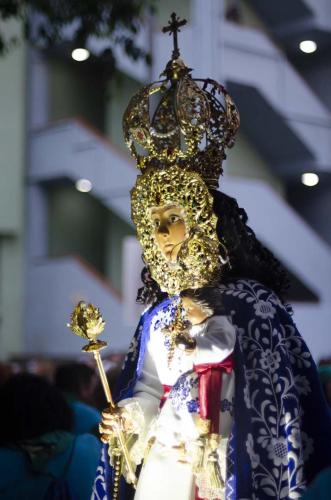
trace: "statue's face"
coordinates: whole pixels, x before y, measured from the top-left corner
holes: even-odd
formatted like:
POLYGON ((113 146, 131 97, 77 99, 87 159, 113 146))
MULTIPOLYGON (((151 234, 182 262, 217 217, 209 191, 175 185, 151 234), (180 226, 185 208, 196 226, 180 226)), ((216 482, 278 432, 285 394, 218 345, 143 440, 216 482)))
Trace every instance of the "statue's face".
POLYGON ((185 222, 185 214, 184 210, 181 206, 173 204, 170 204, 158 207, 151 207, 150 214, 153 225, 155 242, 165 259, 170 262, 176 262, 178 253, 181 247, 181 245, 187 237, 187 230, 185 222))

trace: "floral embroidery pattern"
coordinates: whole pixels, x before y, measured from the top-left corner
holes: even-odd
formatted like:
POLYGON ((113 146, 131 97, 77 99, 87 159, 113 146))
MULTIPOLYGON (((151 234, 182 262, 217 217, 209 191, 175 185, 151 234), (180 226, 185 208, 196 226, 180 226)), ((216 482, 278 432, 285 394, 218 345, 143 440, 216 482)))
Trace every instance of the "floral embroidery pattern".
POLYGON ((190 375, 184 374, 179 378, 169 394, 169 398, 174 409, 176 411, 184 410, 185 411, 189 410, 189 412, 199 412, 198 391, 198 376, 193 373, 190 375))
POLYGON ((263 319, 273 318, 276 312, 275 308, 269 303, 266 301, 262 300, 258 300, 253 306, 255 310, 255 314, 263 319))
POLYGON ((164 345, 167 349, 168 351, 170 348, 171 343, 169 338, 165 336, 164 339, 164 345))
POLYGON ((133 337, 133 338, 129 347, 128 351, 124 360, 124 366, 130 359, 130 362, 134 362, 137 358, 139 352, 138 351, 138 343, 139 345, 138 338, 140 337, 142 328, 140 325, 138 332, 138 336, 133 337))
POLYGON ((199 411, 199 402, 198 398, 197 398, 186 402, 186 404, 187 408, 190 413, 198 413, 199 411))
POLYGON ((105 473, 107 454, 106 446, 103 446, 100 457, 99 463, 97 468, 96 475, 93 487, 92 496, 91 498, 94 500, 101 500, 107 498, 106 493, 107 489, 105 473))
POLYGON ((260 363, 261 367, 266 370, 269 369, 272 373, 276 371, 279 368, 281 359, 280 353, 278 351, 274 352, 273 352, 269 349, 265 349, 267 350, 261 352, 261 356, 260 363))
POLYGON ((279 320, 279 315, 286 311, 285 307, 273 293, 253 280, 239 280, 235 283, 220 288, 225 296, 232 296, 251 305, 255 314, 249 314, 245 324, 240 304, 231 314, 233 323, 237 330, 245 364, 246 384, 243 390, 243 398, 247 409, 250 413, 253 424, 253 433, 248 433, 246 441, 246 449, 251 462, 254 498, 294 499, 301 497, 305 489, 304 471, 302 466, 313 450, 313 442, 302 429, 302 420, 304 413, 300 405, 301 398, 312 391, 307 377, 297 371, 303 371, 311 366, 311 357, 302 339, 288 316, 286 322, 279 320))
POLYGON ((159 330, 164 328, 169 325, 172 321, 173 320, 176 309, 177 301, 176 303, 176 300, 171 303, 166 305, 159 310, 154 316, 151 322, 151 331, 159 330))
POLYGON ((220 404, 220 408, 221 412, 229 412, 232 417, 234 413, 234 401, 229 401, 229 400, 225 398, 226 399, 221 400, 220 404))

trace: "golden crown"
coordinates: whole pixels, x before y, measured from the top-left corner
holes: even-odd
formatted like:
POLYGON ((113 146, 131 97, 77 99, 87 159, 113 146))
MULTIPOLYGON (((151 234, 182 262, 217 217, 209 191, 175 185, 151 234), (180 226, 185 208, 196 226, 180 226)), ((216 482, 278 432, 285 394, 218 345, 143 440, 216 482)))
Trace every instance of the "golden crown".
POLYGON ((123 117, 123 128, 125 141, 143 174, 150 166, 163 169, 175 164, 186 170, 198 172, 209 188, 217 188, 219 176, 222 172, 222 162, 226 158, 225 149, 233 146, 235 135, 239 127, 240 122, 238 110, 224 87, 212 79, 196 79, 191 76, 192 69, 187 67, 179 56, 177 37, 180 27, 186 24, 186 20, 181 20, 173 13, 167 27, 162 30, 173 34, 174 46, 172 57, 161 76, 165 78, 145 86, 132 97, 123 117))

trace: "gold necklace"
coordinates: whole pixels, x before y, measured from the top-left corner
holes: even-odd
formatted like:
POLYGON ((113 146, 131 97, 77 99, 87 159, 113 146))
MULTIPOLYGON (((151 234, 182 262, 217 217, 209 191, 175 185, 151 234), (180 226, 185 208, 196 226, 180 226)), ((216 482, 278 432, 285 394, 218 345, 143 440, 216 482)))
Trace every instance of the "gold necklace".
POLYGON ((187 352, 191 352, 195 349, 196 345, 196 341, 190 335, 187 328, 187 322, 184 321, 183 316, 183 307, 181 301, 179 301, 174 318, 170 325, 166 328, 162 330, 162 332, 168 341, 168 366, 170 366, 174 356, 175 348, 177 347, 183 351, 187 352))

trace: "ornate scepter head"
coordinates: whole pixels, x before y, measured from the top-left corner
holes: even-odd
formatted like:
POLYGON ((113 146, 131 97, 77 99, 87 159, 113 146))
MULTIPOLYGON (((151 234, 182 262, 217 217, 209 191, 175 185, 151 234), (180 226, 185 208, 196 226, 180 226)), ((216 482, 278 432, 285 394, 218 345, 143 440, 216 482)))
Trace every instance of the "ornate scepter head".
POLYGON ((74 309, 71 315, 71 321, 67 326, 71 329, 74 334, 89 340, 89 343, 82 348, 82 350, 87 352, 98 351, 107 346, 107 342, 95 339, 103 332, 105 326, 105 322, 103 319, 99 309, 92 304, 88 304, 81 300, 74 309))

